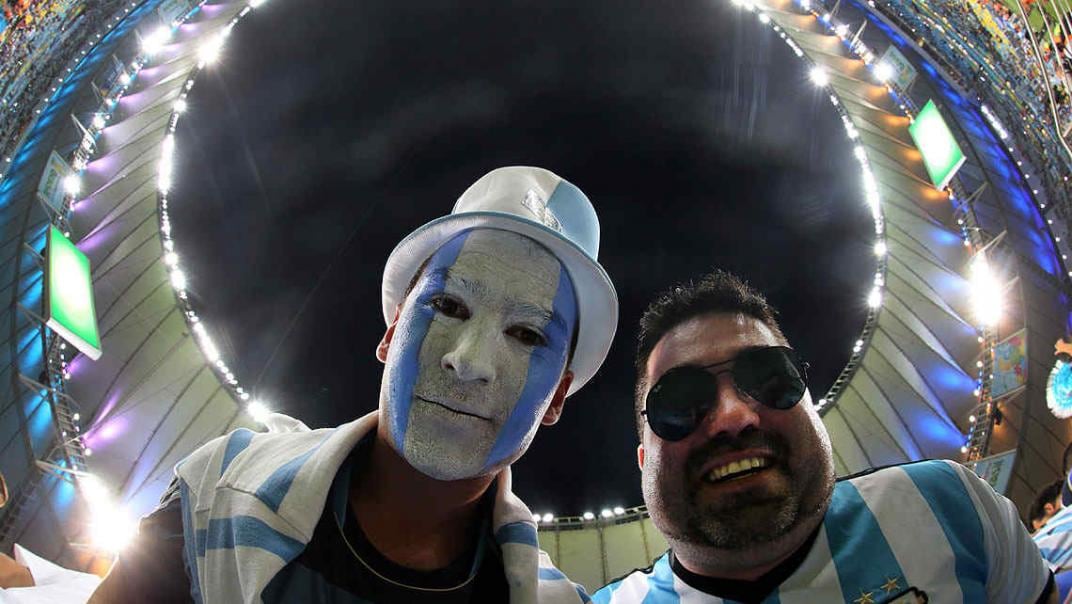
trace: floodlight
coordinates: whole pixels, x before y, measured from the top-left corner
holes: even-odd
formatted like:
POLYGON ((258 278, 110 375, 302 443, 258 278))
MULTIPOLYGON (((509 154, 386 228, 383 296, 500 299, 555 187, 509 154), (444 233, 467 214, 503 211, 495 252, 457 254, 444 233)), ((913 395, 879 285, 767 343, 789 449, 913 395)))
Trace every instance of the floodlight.
POLYGON ((602 518, 609 518, 613 516, 613 512, 609 509, 603 509, 600 514, 602 518))
POLYGON ((624 508, 620 507, 621 506, 617 506, 613 508, 613 513, 616 515, 623 515, 625 512, 624 508))
POLYGON ((868 303, 869 307, 873 308, 877 308, 881 306, 882 302, 882 294, 880 289, 876 286, 871 292, 868 297, 868 303))
POLYGON ((148 54, 153 54, 163 47, 171 35, 171 30, 164 26, 160 26, 149 35, 142 39, 142 51, 148 54))
POLYGON ((127 546, 137 532, 137 523, 125 509, 102 505, 93 510, 90 523, 91 537, 93 544, 99 548, 113 553, 117 553, 127 546))
POLYGON ((883 241, 877 241, 874 246, 874 254, 879 257, 885 256, 888 251, 887 244, 883 241))
POLYGON ((983 254, 978 254, 971 264, 970 273, 971 296, 975 317, 980 324, 987 326, 994 326, 1000 319, 1003 305, 1001 285, 983 254))
POLYGON ((82 183, 80 177, 76 174, 67 175, 63 180, 63 187, 66 192, 71 195, 76 195, 81 192, 82 183))
POLYGON ((221 53, 225 38, 221 35, 213 38, 203 44, 198 51, 200 64, 211 65, 217 61, 221 53))
POLYGON ((814 66, 809 73, 809 77, 814 84, 818 86, 824 86, 828 85, 830 81, 829 76, 824 68, 820 66, 814 66))
POLYGON ((273 412, 268 407, 268 406, 259 399, 255 399, 247 405, 247 411, 254 420, 258 422, 263 423, 267 416, 273 412))
POLYGON ((542 517, 542 521, 545 523, 549 523, 553 521, 554 520, 554 516, 552 513, 548 512, 549 513, 545 513, 542 517))
POLYGON ((884 62, 880 62, 875 65, 873 72, 875 78, 881 82, 885 82, 893 78, 895 74, 895 69, 888 63, 884 62))
POLYGON ((173 287, 177 290, 185 290, 187 283, 186 277, 183 271, 179 270, 174 270, 171 274, 171 283, 173 287))
POLYGON ((92 125, 95 129, 100 130, 104 128, 106 124, 106 121, 103 115, 97 113, 93 118, 92 125))
POLYGON ((596 517, 595 516, 592 512, 588 511, 583 513, 583 519, 585 520, 592 520, 596 517))
POLYGON ((187 107, 187 101, 184 99, 179 99, 175 101, 173 107, 176 112, 181 114, 186 111, 187 107))

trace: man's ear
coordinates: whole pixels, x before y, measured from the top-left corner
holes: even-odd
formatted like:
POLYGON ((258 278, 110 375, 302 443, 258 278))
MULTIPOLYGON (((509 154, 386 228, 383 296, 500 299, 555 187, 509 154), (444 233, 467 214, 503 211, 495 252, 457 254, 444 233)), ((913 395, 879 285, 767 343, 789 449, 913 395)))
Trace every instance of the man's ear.
POLYGON ((400 314, 401 308, 401 303, 396 308, 395 316, 387 328, 383 337, 377 347, 376 352, 376 357, 381 363, 385 363, 388 355, 390 344, 393 338, 400 314))
POLYGON ((643 471, 645 451, 643 443, 639 443, 637 449, 637 457, 638 467, 643 471))
POLYGON ((1051 503, 1045 503, 1043 509, 1045 514, 1050 515, 1054 514, 1058 509, 1055 504, 1051 503))
POLYGON ((541 425, 553 425, 559 420, 569 388, 572 383, 574 376, 573 372, 567 369, 564 373, 552 398, 551 402, 546 411, 541 421, 541 425))

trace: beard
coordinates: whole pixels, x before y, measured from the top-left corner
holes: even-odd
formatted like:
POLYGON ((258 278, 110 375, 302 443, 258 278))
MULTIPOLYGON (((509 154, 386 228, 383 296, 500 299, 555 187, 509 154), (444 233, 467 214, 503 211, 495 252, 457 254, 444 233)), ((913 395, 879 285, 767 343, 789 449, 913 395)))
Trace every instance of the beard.
POLYGON ((719 550, 740 551, 771 543, 788 534, 796 527, 824 512, 833 484, 825 482, 822 464, 804 464, 797 470, 789 466, 790 451, 785 439, 778 435, 753 430, 744 432, 736 437, 718 437, 689 454, 685 464, 686 472, 658 471, 644 474, 644 494, 652 519, 668 540, 719 550), (749 489, 716 494, 708 492, 719 487, 707 482, 701 474, 702 468, 708 461, 720 455, 750 448, 762 448, 774 452, 773 464, 761 471, 768 474, 762 484, 749 489))

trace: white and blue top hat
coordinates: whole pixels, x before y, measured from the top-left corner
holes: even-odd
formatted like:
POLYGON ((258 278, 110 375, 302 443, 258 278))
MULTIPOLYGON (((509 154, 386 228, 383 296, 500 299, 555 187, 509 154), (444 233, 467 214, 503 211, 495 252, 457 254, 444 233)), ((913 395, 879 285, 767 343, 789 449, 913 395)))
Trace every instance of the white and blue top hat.
POLYGON ((618 318, 618 301, 612 282, 598 260, 600 228, 597 215, 590 201, 579 188, 551 172, 542 168, 514 166, 493 170, 471 185, 458 200, 450 214, 427 223, 410 234, 399 243, 387 259, 382 288, 382 302, 385 321, 389 324, 394 317, 396 306, 402 303, 406 289, 423 262, 445 243, 466 230, 481 228, 505 230, 529 237, 549 249, 566 268, 574 285, 579 311, 577 344, 570 367, 575 376, 568 394, 573 394, 591 379, 605 360, 616 330, 618 318))

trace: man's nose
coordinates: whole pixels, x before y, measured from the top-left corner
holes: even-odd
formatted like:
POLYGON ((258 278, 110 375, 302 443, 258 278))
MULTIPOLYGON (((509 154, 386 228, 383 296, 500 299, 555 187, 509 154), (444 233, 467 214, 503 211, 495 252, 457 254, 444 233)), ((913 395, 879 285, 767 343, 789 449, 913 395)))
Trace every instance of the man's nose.
POLYGON ((453 345, 441 359, 441 368, 454 373, 460 382, 480 382, 489 385, 496 377, 495 355, 495 330, 487 326, 481 326, 471 320, 458 336, 453 345))
POLYGON ((759 403, 738 392, 733 382, 732 376, 727 372, 717 376, 718 387, 716 404, 706 415, 698 432, 702 432, 706 440, 712 438, 720 434, 724 434, 735 437, 748 428, 758 428, 760 423, 758 408, 759 403))

